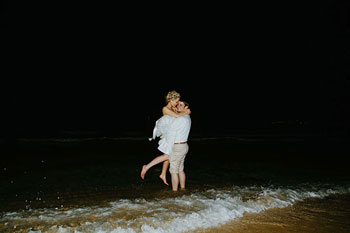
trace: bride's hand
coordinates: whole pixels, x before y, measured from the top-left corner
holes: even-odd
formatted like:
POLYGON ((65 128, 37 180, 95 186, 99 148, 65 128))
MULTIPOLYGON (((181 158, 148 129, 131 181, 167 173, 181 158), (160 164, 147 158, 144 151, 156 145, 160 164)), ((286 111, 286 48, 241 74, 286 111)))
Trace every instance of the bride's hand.
POLYGON ((187 107, 186 112, 189 116, 191 114, 191 110, 188 108, 187 107))

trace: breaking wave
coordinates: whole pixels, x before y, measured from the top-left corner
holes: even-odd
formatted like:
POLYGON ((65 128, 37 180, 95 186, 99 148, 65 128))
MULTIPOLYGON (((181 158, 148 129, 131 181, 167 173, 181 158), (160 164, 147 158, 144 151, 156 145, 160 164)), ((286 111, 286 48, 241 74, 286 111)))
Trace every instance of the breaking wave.
POLYGON ((214 227, 240 217, 245 213, 257 213, 272 208, 283 208, 308 198, 323 198, 332 194, 344 194, 350 192, 349 187, 304 184, 297 187, 288 187, 234 186, 228 189, 211 189, 175 197, 156 198, 151 200, 141 199, 121 199, 98 206, 86 206, 78 208, 30 209, 25 211, 7 212, 1 214, 0 227, 5 232, 13 230, 24 232, 38 233, 45 232, 132 232, 184 232, 201 228, 214 227))

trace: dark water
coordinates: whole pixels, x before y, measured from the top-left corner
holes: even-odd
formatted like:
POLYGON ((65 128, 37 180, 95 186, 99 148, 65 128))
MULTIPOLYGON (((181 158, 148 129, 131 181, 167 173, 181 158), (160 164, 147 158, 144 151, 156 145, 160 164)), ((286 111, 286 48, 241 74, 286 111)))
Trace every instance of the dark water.
POLYGON ((156 142, 150 142, 145 138, 114 139, 108 138, 81 140, 19 140, 14 144, 1 146, 2 163, 0 169, 0 207, 1 213, 0 230, 6 232, 75 232, 183 232, 204 227, 212 227, 241 217, 244 213, 261 211, 273 208, 284 208, 312 198, 323 199, 331 195, 346 195, 350 190, 350 174, 346 161, 349 150, 347 140, 327 140, 320 138, 298 138, 290 139, 264 137, 259 139, 251 138, 192 139, 189 143, 190 149, 184 166, 187 176, 187 190, 174 193, 158 179, 161 169, 161 164, 153 168, 147 173, 145 180, 140 180, 140 168, 158 154, 156 142), (175 226, 178 221, 187 222, 180 228, 175 226))

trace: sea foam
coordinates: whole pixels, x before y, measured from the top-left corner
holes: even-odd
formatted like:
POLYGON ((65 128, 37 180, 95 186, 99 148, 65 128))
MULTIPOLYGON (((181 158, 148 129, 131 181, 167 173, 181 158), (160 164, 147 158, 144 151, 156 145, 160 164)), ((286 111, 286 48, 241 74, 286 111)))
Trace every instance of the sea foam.
POLYGON ((63 209, 32 209, 20 212, 4 212, 0 221, 0 229, 7 231, 14 229, 32 233, 51 232, 140 232, 157 232, 161 233, 170 232, 176 233, 216 226, 241 217, 246 213, 258 213, 269 208, 283 208, 308 198, 323 198, 331 194, 344 194, 350 192, 350 187, 316 185, 301 185, 297 187, 260 187, 256 186, 244 187, 235 186, 229 189, 211 189, 187 194, 174 198, 155 199, 151 200, 139 199, 123 199, 111 202, 103 206, 88 206, 79 208, 63 209))

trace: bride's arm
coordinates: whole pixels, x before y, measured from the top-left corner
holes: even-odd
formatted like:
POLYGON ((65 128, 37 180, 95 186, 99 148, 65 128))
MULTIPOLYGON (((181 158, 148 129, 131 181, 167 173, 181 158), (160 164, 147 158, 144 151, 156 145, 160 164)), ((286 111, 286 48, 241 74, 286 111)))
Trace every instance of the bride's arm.
POLYGON ((177 113, 173 111, 166 107, 163 107, 162 112, 164 116, 167 115, 174 117, 176 117, 176 118, 180 116, 182 116, 186 114, 185 112, 177 113))
POLYGON ((176 118, 180 116, 186 115, 187 114, 191 114, 191 112, 189 108, 188 108, 185 110, 179 113, 177 113, 171 110, 166 107, 163 107, 162 111, 163 115, 168 115, 176 118))

